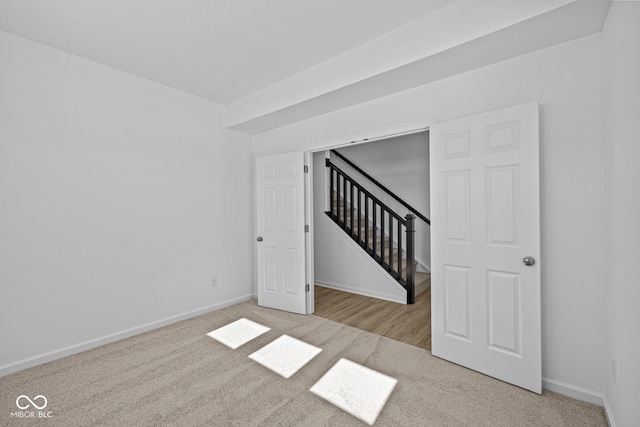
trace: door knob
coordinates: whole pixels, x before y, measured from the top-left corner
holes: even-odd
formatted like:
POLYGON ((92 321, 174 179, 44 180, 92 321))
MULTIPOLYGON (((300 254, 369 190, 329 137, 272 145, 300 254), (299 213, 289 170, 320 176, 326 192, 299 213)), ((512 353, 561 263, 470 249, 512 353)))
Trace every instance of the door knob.
POLYGON ((535 263, 535 259, 531 256, 527 256, 523 258, 523 263, 527 266, 533 266, 535 263))
POLYGON ((261 236, 257 237, 257 241, 260 242, 264 241, 263 240, 263 238, 264 237, 261 236))

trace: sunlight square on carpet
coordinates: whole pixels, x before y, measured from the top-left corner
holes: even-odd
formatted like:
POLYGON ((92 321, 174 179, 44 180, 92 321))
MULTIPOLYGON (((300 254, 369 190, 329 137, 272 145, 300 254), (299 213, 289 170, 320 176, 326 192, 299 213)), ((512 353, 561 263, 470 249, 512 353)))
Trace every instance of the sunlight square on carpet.
POLYGON ((208 333, 207 335, 232 349, 236 349, 242 345, 270 330, 270 328, 245 318, 240 319, 220 328, 208 333))
POLYGON ((250 355, 249 358, 278 374, 285 378, 289 378, 322 351, 322 349, 287 335, 283 335, 250 355))
POLYGON ((311 387, 310 391, 315 394, 370 425, 373 425, 381 412, 397 383, 396 379, 346 359, 342 358, 321 378, 311 387))

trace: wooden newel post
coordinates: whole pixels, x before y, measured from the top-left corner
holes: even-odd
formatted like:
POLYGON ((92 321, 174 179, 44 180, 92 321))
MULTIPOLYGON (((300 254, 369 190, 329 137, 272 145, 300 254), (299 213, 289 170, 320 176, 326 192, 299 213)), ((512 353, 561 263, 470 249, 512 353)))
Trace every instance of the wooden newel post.
POLYGON ((414 304, 415 300, 415 250, 414 246, 415 226, 415 215, 410 213, 405 216, 406 222, 406 276, 407 304, 414 304))

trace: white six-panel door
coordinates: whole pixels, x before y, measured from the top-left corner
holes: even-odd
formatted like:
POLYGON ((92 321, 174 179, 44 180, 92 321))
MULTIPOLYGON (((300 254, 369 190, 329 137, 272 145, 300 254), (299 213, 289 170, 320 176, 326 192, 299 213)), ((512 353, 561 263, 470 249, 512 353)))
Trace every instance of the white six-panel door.
POLYGON ((432 267, 432 354, 537 393, 541 393, 541 360, 539 196, 538 103, 530 103, 435 125, 430 128, 432 267), (524 257, 533 257, 535 264, 525 265, 524 257))
POLYGON ((257 224, 257 266, 258 302, 260 306, 283 310, 306 315, 305 273, 304 186, 304 173, 303 152, 269 156, 256 158, 257 224))

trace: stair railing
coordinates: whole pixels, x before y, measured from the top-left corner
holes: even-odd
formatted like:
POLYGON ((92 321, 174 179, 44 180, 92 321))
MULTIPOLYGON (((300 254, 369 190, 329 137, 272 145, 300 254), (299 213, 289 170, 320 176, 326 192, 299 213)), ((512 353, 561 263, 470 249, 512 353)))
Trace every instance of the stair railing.
POLYGON ((411 212, 403 218, 327 158, 326 165, 329 169, 330 210, 326 214, 339 226, 397 281, 407 290, 407 304, 413 304, 415 300, 415 215, 411 212), (403 239, 405 235, 406 258, 404 268, 402 263, 403 239), (397 252, 394 258, 394 237, 397 238, 397 252))
POLYGON ((410 205, 366 172, 343 155, 334 149, 333 149, 329 151, 339 158, 356 171, 366 178, 376 186, 409 210, 409 212, 413 213, 419 218, 426 222, 430 226, 430 220, 424 215, 410 205))

